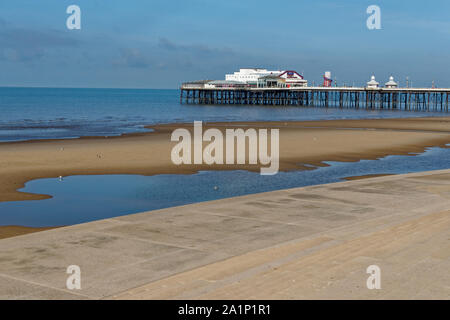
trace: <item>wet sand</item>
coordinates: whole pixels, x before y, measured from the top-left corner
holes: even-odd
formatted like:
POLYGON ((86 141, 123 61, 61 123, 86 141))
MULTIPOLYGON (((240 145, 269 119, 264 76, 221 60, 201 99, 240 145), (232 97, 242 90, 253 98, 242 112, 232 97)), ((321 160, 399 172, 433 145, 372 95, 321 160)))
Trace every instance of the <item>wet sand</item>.
MULTIPOLYGON (((177 165, 172 164, 170 156, 172 148, 176 143, 169 140, 173 129, 185 127, 192 130, 192 123, 151 126, 154 132, 124 135, 119 137, 95 137, 61 140, 43 140, 22 142, 0 143, 0 174, 2 181, 0 188, 0 201, 12 201, 45 199, 52 196, 25 193, 17 191, 28 181, 36 179, 74 175, 114 174, 142 174, 140 175, 194 173, 200 170, 245 170, 260 171, 260 165, 177 165)), ((280 128, 280 170, 311 170, 307 165, 323 166, 325 161, 358 161, 362 159, 375 159, 389 155, 407 155, 411 153, 421 153, 428 147, 438 146, 443 147, 450 142, 450 117, 433 118, 388 119, 370 120, 348 120, 277 122, 204 123, 204 130, 217 127, 222 130, 229 128, 280 128)))
POLYGON ((347 181, 357 180, 373 178, 378 177, 389 176, 394 174, 371 174, 367 175, 354 176, 346 177, 342 178, 347 181))
POLYGON ((18 236, 31 233, 55 229, 55 227, 40 227, 42 228, 34 227, 13 226, 0 226, 0 239, 4 239, 6 238, 18 236))

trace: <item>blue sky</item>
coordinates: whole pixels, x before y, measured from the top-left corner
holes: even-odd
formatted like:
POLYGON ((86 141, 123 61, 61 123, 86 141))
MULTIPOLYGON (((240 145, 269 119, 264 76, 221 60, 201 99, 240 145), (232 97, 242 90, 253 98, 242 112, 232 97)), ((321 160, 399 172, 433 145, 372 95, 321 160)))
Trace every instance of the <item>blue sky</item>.
POLYGON ((385 82, 391 73, 402 85, 408 75, 414 86, 430 86, 433 79, 439 87, 450 87, 450 1, 384 0, 313 1, 295 0, 291 1, 237 0, 218 1, 206 0, 165 1, 155 0, 1 0, 0 8, 0 86, 116 87, 125 88, 177 88, 182 81, 201 79, 219 79, 241 67, 261 67, 298 70, 310 81, 319 82, 324 71, 330 70, 339 83, 362 85, 374 73, 380 82, 385 82), (82 30, 67 30, 66 25, 66 8, 73 3, 80 6, 82 14, 82 30), (366 8, 373 3, 381 8, 382 30, 368 30, 366 26, 366 8))

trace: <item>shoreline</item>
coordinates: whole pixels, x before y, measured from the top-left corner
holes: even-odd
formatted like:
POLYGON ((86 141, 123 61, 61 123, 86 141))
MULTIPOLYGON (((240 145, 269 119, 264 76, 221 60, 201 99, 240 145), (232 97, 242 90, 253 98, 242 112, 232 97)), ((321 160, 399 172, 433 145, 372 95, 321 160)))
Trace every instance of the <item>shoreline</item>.
MULTIPOLYGON (((124 134, 120 136, 100 137, 83 137, 71 139, 50 139, 7 142, 0 142, 0 174, 6 178, 0 189, 0 202, 7 201, 39 200, 52 198, 48 195, 31 194, 17 191, 25 186, 26 182, 37 179, 76 175, 133 174, 147 175, 164 174, 193 174, 203 170, 244 170, 255 171, 259 170, 259 165, 186 165, 176 166, 170 162, 170 150, 175 143, 170 141, 170 133, 177 128, 192 129, 192 124, 180 124, 176 123, 146 127, 155 130, 150 132, 124 134), (108 167, 103 167, 97 162, 106 162, 104 157, 99 159, 106 151, 119 155, 122 150, 127 152, 132 151, 143 158, 142 161, 131 156, 108 159, 108 167), (149 154, 149 150, 136 150, 136 146, 140 147, 149 144, 159 151, 167 151, 163 160, 160 155, 149 154), (83 158, 87 165, 73 163, 75 156, 83 158), (46 156, 44 152, 51 152, 57 159, 46 156), (119 158, 127 158, 134 161, 123 161, 119 158), (85 159, 90 156, 98 161, 85 159), (41 163, 47 159, 53 163, 41 163), (49 169, 51 165, 60 167, 49 169), (134 144, 129 147, 124 144, 134 144)), ((354 162, 365 159, 373 160, 390 155, 412 155, 422 153, 429 147, 449 148, 450 139, 450 117, 435 117, 431 118, 407 118, 389 119, 341 120, 274 122, 203 122, 204 129, 215 127, 222 129, 231 128, 259 127, 280 129, 280 171, 305 170, 313 170, 312 166, 327 166, 326 161, 354 162), (334 138, 339 145, 337 149, 319 137, 322 133, 325 138, 334 138), (357 141, 343 141, 339 138, 358 140, 355 148, 362 144, 365 150, 354 150, 349 144, 357 141), (379 141, 372 139, 365 141, 363 136, 378 136, 382 138, 388 138, 392 141, 379 141), (309 148, 303 152, 289 150, 293 144, 309 148), (404 136, 409 133, 420 141, 415 141, 404 136), (400 136, 402 140, 394 144, 392 140, 400 136), (318 148, 322 143, 324 148, 313 150, 318 148), (397 137, 387 137, 388 133, 397 137), (343 135, 336 139, 335 134, 343 135), (311 137, 314 142, 306 141, 311 137), (371 147, 366 145, 375 142, 371 147)))
POLYGON ((61 227, 30 227, 22 226, 11 225, 7 226, 0 226, 0 240, 3 239, 15 237, 23 235, 28 234, 39 232, 56 229, 61 227))
POLYGON ((343 180, 346 181, 350 181, 367 179, 380 177, 398 175, 396 174, 390 174, 384 173, 386 174, 381 173, 383 174, 369 174, 365 175, 353 176, 344 177, 343 180))
MULTIPOLYGON (((289 124, 289 128, 321 128, 346 129, 382 129, 400 131, 407 131, 440 132, 445 133, 450 131, 450 130, 441 124, 446 123, 450 125, 450 116, 440 116, 421 117, 379 118, 343 119, 311 120, 288 120, 284 121, 280 120, 270 121, 266 120, 262 121, 202 121, 204 125, 227 126, 231 128, 236 127, 261 127, 261 123, 265 127, 282 128, 289 124), (428 120, 435 121, 435 124, 439 124, 438 128, 430 128, 424 127, 421 123, 428 120), (409 121, 398 127, 398 121, 409 121), (376 122, 383 122, 386 124, 376 124, 376 122)), ((167 128, 182 128, 191 126, 193 122, 172 122, 166 123, 147 124, 142 127, 150 131, 123 133, 111 135, 85 136, 80 136, 60 138, 45 138, 22 140, 0 141, 0 146, 14 144, 27 144, 76 140, 109 139, 119 139, 127 137, 134 137, 145 136, 158 131, 158 129, 167 130, 167 128)))
MULTIPOLYGON (((146 176, 160 174, 193 174, 203 170, 238 170, 259 171, 260 165, 187 165, 177 166, 171 163, 170 152, 175 142, 170 142, 170 133, 177 128, 192 129, 192 124, 182 124, 177 123, 146 127, 155 130, 150 132, 125 134, 111 137, 84 137, 73 139, 35 140, 0 143, 0 175, 5 178, 0 188, 0 202, 49 199, 51 195, 25 193, 17 190, 24 187, 26 182, 37 179, 77 175, 137 174, 146 176)), ((214 127, 223 130, 227 128, 280 128, 280 171, 307 170, 314 170, 311 165, 316 167, 327 166, 326 161, 356 162, 364 159, 371 160, 391 155, 415 155, 423 152, 429 147, 438 147, 447 148, 450 141, 450 117, 432 117, 426 118, 375 119, 353 120, 246 122, 203 122, 203 129, 214 127)), ((356 179, 359 177, 348 177, 348 179, 356 179)))
MULTIPOLYGON (((0 240, 3 239, 10 238, 27 234, 32 233, 50 230, 64 227, 76 225, 75 223, 71 225, 52 226, 46 227, 33 227, 18 225, 3 225, 5 226, 0 225, 0 240)), ((381 177, 398 175, 396 174, 367 174, 369 175, 351 176, 342 178, 342 181, 347 181, 360 180, 381 177)), ((178 206, 167 207, 166 209, 177 207, 178 206)), ((232 197, 230 198, 224 198, 227 199, 231 199, 236 197, 232 197)), ((257 195, 259 193, 252 193, 257 195)), ((321 185, 320 183, 316 185, 321 185)), ((96 219, 92 221, 97 221, 96 219)), ((134 214, 138 214, 138 212, 134 214)))

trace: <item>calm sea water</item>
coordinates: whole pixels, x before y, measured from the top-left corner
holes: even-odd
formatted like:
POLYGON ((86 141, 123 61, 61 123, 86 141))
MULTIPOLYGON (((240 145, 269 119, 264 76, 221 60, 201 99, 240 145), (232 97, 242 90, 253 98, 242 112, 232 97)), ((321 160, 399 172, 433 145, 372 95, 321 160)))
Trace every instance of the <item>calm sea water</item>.
POLYGON ((374 111, 328 108, 249 106, 229 106, 193 105, 179 104, 179 90, 140 90, 116 89, 5 88, 0 88, 0 141, 11 141, 37 139, 64 138, 73 138, 81 136, 102 136, 145 131, 144 125, 161 123, 204 121, 261 121, 294 120, 351 119, 366 118, 419 117, 425 116, 442 115, 442 113, 393 111, 374 111))
POLYGON ((422 154, 415 156, 389 156, 379 160, 365 160, 353 163, 339 162, 328 162, 329 166, 310 171, 281 172, 273 176, 262 176, 258 173, 243 171, 208 171, 190 175, 163 175, 149 176, 127 175, 73 176, 62 179, 41 179, 28 182, 22 191, 36 193, 41 193, 53 195, 52 199, 34 201, 8 202, 0 203, 0 225, 49 226, 68 225, 150 210, 192 203, 274 190, 336 182, 345 177, 370 174, 405 173, 448 168, 450 157, 450 149, 432 148, 422 154))

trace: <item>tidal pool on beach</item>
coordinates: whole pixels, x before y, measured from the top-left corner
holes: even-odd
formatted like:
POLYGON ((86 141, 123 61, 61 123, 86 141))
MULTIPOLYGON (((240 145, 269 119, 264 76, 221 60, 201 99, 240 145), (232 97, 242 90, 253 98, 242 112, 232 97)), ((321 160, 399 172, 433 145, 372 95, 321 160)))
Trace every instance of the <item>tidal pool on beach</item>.
POLYGON ((41 179, 30 181, 19 191, 52 195, 52 199, 42 200, 2 202, 0 206, 0 225, 16 225, 32 227, 40 227, 69 225, 134 213, 176 206, 198 202, 219 199, 255 193, 320 184, 342 181, 346 177, 365 175, 388 174, 397 174, 449 168, 450 156, 450 149, 432 148, 421 154, 413 156, 390 156, 377 160, 362 160, 358 162, 326 162, 329 166, 306 171, 281 172, 272 176, 263 176, 256 172, 240 171, 204 171, 189 175, 169 174, 151 176, 129 175, 109 175, 71 176, 61 179, 55 178, 41 179))
POLYGON ((424 153, 413 156, 390 156, 377 160, 362 160, 358 162, 325 162, 330 166, 318 168, 314 170, 282 172, 272 176, 263 176, 256 172, 240 171, 204 171, 190 175, 168 174, 151 176, 129 175, 114 175, 70 176, 62 179, 54 178, 41 179, 30 181, 19 191, 52 195, 52 199, 40 200, 4 202, 0 203, 0 225, 14 225, 38 227, 69 225, 146 211, 211 200, 282 189, 329 183, 342 181, 345 177, 382 174, 397 174, 450 168, 450 149, 430 148, 424 153))

